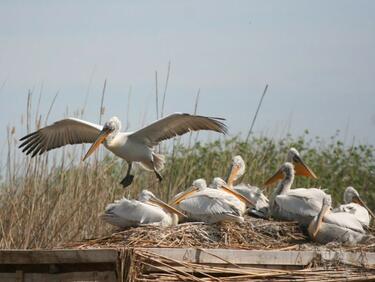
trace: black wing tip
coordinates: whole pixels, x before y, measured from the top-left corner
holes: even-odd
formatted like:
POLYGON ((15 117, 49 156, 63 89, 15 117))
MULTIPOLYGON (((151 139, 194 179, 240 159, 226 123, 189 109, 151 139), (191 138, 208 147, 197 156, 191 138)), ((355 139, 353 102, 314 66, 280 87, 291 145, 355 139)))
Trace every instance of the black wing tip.
POLYGON ((34 131, 36 132, 33 132, 24 136, 23 137, 18 140, 21 141, 22 141, 29 138, 30 137, 38 133, 38 131, 34 131))

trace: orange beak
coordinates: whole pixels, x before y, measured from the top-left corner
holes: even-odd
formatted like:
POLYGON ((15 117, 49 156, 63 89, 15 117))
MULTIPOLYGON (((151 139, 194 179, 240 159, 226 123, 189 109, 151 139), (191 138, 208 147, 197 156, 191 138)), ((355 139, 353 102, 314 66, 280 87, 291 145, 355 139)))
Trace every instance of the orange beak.
POLYGON ((325 215, 328 211, 330 209, 330 205, 327 205, 323 204, 322 209, 318 216, 316 228, 312 235, 312 238, 315 239, 321 227, 323 220, 323 219, 325 215))
POLYGON ((269 187, 274 183, 278 181, 283 179, 283 174, 280 168, 278 171, 265 182, 264 186, 269 187))
POLYGON ((176 205, 177 205, 182 201, 192 195, 196 193, 199 189, 197 187, 193 186, 185 192, 180 195, 177 199, 173 200, 170 204, 175 206, 176 205))
POLYGON ((233 186, 233 184, 237 176, 239 171, 240 171, 240 169, 239 165, 232 165, 231 169, 230 174, 227 181, 228 186, 232 188, 233 186))
POLYGON ((83 161, 85 161, 100 145, 101 144, 103 143, 111 132, 106 131, 102 130, 96 140, 89 149, 85 156, 84 155, 83 161))
POLYGON ((304 176, 316 179, 318 178, 315 174, 303 161, 300 157, 295 157, 294 161, 295 175, 302 176, 304 176))
POLYGON ((226 192, 230 194, 231 194, 237 198, 241 201, 246 203, 246 204, 251 206, 255 206, 255 204, 253 203, 248 199, 241 194, 232 189, 230 189, 230 188, 226 186, 222 186, 221 189, 226 192))
POLYGON ((187 216, 175 208, 160 200, 156 198, 152 198, 148 201, 150 202, 157 205, 166 210, 170 212, 170 213, 174 213, 182 217, 186 218, 187 216))

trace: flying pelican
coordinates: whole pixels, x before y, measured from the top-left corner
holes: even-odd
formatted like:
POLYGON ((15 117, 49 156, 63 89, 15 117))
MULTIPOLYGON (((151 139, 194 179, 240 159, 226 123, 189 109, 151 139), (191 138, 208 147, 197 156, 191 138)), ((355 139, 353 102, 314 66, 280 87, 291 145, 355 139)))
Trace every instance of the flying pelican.
POLYGON ((84 160, 88 157, 103 143, 105 147, 117 156, 125 160, 128 164, 128 169, 125 177, 120 183, 125 187, 129 186, 132 182, 135 175, 130 175, 133 162, 140 162, 144 169, 154 171, 160 182, 162 178, 159 172, 164 166, 164 156, 153 152, 153 147, 157 145, 162 141, 168 139, 181 135, 191 131, 202 130, 210 130, 222 133, 227 133, 227 126, 221 121, 225 119, 179 113, 174 113, 159 120, 135 132, 121 132, 121 122, 117 117, 113 117, 102 126, 75 118, 69 118, 58 121, 51 125, 47 126, 27 135, 19 140, 24 142, 18 147, 24 147, 22 151, 27 154, 32 154, 32 158, 39 153, 39 155, 49 150, 69 144, 93 143, 83 159, 84 160))
MULTIPOLYGON (((310 178, 317 179, 318 178, 314 172, 305 164, 301 157, 299 153, 296 149, 292 147, 289 150, 286 158, 286 162, 292 163, 294 165, 295 175, 298 176, 305 176, 310 178)), ((274 176, 270 178, 265 182, 265 186, 267 186, 271 185, 277 181, 282 179, 284 175, 280 174, 275 174, 274 176)))
POLYGON ((240 212, 241 216, 243 216, 244 215, 246 211, 248 206, 249 206, 253 207, 255 204, 245 196, 227 186, 227 184, 223 179, 219 177, 215 177, 212 182, 209 186, 210 188, 217 189, 226 193, 230 193, 231 197, 227 199, 230 200, 234 206, 236 206, 240 212), (233 192, 237 192, 234 195, 233 192), (242 195, 239 198, 238 195, 242 195))
POLYGON ((186 217, 185 215, 171 206, 156 198, 154 194, 147 190, 143 190, 139 195, 138 200, 131 200, 124 198, 108 205, 105 210, 104 214, 100 215, 101 219, 112 225, 122 228, 148 224, 164 226, 173 226, 178 224, 178 216, 186 217))
POLYGON ((361 198, 357 190, 350 186, 348 187, 347 187, 344 193, 344 202, 345 204, 340 205, 340 206, 332 211, 337 212, 347 212, 353 214, 357 219, 363 226, 368 227, 370 223, 370 214, 373 219, 375 216, 373 213, 367 206, 361 198))
POLYGON ((270 208, 271 214, 274 218, 297 221, 303 225, 308 225, 311 221, 321 210, 322 202, 326 195, 322 190, 315 188, 303 188, 291 189, 295 173, 293 163, 285 162, 280 168, 271 178, 281 178, 279 174, 283 175, 283 179, 277 185, 270 199, 270 208))
POLYGON ((262 192, 258 187, 243 183, 234 186, 233 183, 239 179, 243 175, 245 171, 245 162, 241 156, 238 155, 233 157, 229 171, 229 174, 227 178, 227 183, 228 187, 233 189, 237 192, 241 194, 249 200, 253 204, 254 208, 250 210, 250 213, 262 218, 267 217, 268 213, 269 205, 269 200, 262 192))
POLYGON ((209 224, 218 222, 227 221, 243 222, 244 220, 238 207, 232 203, 243 197, 234 191, 224 186, 220 189, 208 188, 205 179, 196 179, 193 183, 191 188, 184 192, 179 194, 172 200, 172 204, 185 213, 190 219, 197 221, 201 221, 209 224))
POLYGON ((337 242, 349 244, 363 243, 369 240, 373 236, 366 235, 364 230, 361 224, 354 215, 346 212, 330 212, 331 202, 331 197, 328 195, 323 198, 322 206, 320 211, 311 222, 308 227, 308 233, 313 240, 323 244, 335 241, 337 242))

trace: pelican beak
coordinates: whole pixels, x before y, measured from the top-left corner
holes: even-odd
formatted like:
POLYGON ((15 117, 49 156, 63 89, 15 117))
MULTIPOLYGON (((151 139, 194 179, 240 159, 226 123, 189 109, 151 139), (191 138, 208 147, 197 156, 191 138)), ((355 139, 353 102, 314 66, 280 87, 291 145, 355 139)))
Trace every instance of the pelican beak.
POLYGON ((151 198, 149 201, 149 202, 157 205, 170 212, 170 213, 174 213, 182 217, 186 218, 187 216, 175 208, 164 202, 156 198, 151 198))
POLYGON ((232 164, 230 171, 229 177, 228 178, 227 183, 229 187, 233 187, 233 183, 235 180, 240 170, 240 166, 238 165, 232 164))
POLYGON ((323 220, 323 219, 325 215, 328 211, 330 209, 330 205, 324 204, 323 203, 322 209, 319 214, 318 217, 317 221, 316 228, 312 235, 312 239, 315 239, 321 227, 323 220))
POLYGON ((276 173, 267 180, 264 185, 267 187, 271 187, 269 186, 271 185, 279 180, 282 180, 283 178, 283 174, 280 168, 276 173))
POLYGON ((318 178, 315 174, 303 161, 299 156, 295 156, 293 160, 294 161, 295 175, 302 176, 310 177, 316 179, 318 178))
POLYGON ((354 197, 353 200, 353 202, 357 203, 361 205, 368 211, 372 218, 375 218, 375 215, 374 214, 368 207, 360 197, 354 197))
POLYGON ((179 204, 182 201, 195 193, 199 190, 197 187, 193 186, 191 187, 183 193, 177 198, 173 200, 170 204, 174 206, 179 204))
POLYGON ((241 194, 232 189, 225 185, 221 187, 222 190, 234 196, 240 200, 240 201, 244 202, 249 206, 254 206, 255 208, 255 204, 251 202, 248 198, 245 197, 241 194))
POLYGON ((96 140, 92 145, 88 151, 87 152, 83 159, 83 161, 85 161, 106 139, 111 132, 103 129, 100 133, 96 140))

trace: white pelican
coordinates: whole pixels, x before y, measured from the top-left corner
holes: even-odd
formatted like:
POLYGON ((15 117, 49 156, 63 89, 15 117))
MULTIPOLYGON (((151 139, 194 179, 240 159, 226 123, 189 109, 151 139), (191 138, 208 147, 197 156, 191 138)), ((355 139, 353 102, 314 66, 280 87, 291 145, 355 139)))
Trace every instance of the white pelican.
POLYGON ((230 193, 230 197, 226 200, 230 200, 234 206, 236 206, 239 211, 240 211, 240 215, 243 216, 244 215, 246 211, 248 206, 254 206, 254 203, 243 195, 234 190, 231 189, 223 179, 219 177, 215 177, 212 182, 209 186, 210 188, 217 189, 226 193, 230 193), (234 195, 233 192, 237 192, 234 195), (239 198, 238 195, 242 195, 239 198))
POLYGON ((153 193, 147 190, 143 190, 140 194, 138 200, 130 200, 125 198, 108 205, 105 210, 104 214, 101 215, 101 219, 112 225, 122 228, 150 224, 164 226, 178 225, 178 216, 186 217, 185 215, 171 206, 156 198, 153 193))
POLYGON ((84 160, 97 149, 102 142, 105 147, 117 156, 127 161, 128 167, 126 177, 120 182, 125 188, 132 183, 134 176, 130 174, 133 162, 140 162, 145 169, 154 171, 160 182, 162 178, 159 172, 164 166, 164 156, 153 152, 152 148, 164 140, 172 138, 176 136, 182 135, 190 131, 203 130, 210 130, 226 134, 227 128, 222 122, 223 119, 179 113, 174 113, 159 120, 135 132, 120 132, 121 128, 121 122, 117 117, 113 117, 102 126, 74 118, 69 118, 58 121, 51 125, 38 130, 21 138, 20 141, 25 141, 19 146, 27 155, 32 153, 32 157, 50 150, 56 148, 69 144, 93 143, 83 159, 84 160))
POLYGON ((344 202, 345 204, 340 205, 338 208, 334 209, 334 212, 347 212, 353 214, 363 226, 368 227, 370 223, 370 214, 373 219, 375 216, 373 213, 367 206, 361 198, 357 190, 350 186, 348 187, 347 187, 344 193, 344 202))
POLYGON ((204 179, 196 179, 193 183, 192 187, 186 191, 177 195, 171 203, 176 206, 185 213, 190 219, 197 221, 201 221, 209 224, 224 221, 230 221, 243 222, 244 220, 238 207, 232 203, 239 200, 237 198, 243 198, 243 196, 224 186, 220 189, 208 188, 204 179))
POLYGON ((291 189, 295 173, 293 163, 285 162, 272 178, 280 179, 281 178, 278 174, 283 175, 283 179, 279 183, 275 189, 270 199, 270 208, 271 214, 274 218, 297 221, 303 225, 308 225, 315 216, 320 212, 323 200, 327 194, 318 188, 303 188, 291 189))
POLYGON ((323 244, 325 244, 333 241, 348 244, 363 243, 374 237, 366 235, 364 230, 361 224, 354 215, 346 212, 330 212, 331 202, 331 198, 328 194, 323 200, 321 209, 308 226, 308 233, 313 240, 323 244))
MULTIPOLYGON (((292 163, 294 166, 295 175, 298 176, 304 176, 312 178, 317 179, 317 177, 315 173, 306 165, 300 156, 299 152, 294 148, 293 147, 289 149, 286 159, 286 162, 292 163)), ((282 174, 275 174, 274 176, 270 178, 265 182, 265 186, 268 186, 272 184, 278 180, 282 180, 283 176, 282 174)))
POLYGON ((265 217, 268 215, 269 203, 268 199, 262 192, 258 187, 243 183, 234 186, 233 183, 239 179, 243 175, 245 171, 245 162, 241 156, 238 155, 233 157, 231 165, 227 179, 227 183, 228 187, 233 189, 237 192, 241 194, 249 200, 253 204, 254 208, 250 210, 251 213, 256 215, 260 217, 265 217))

